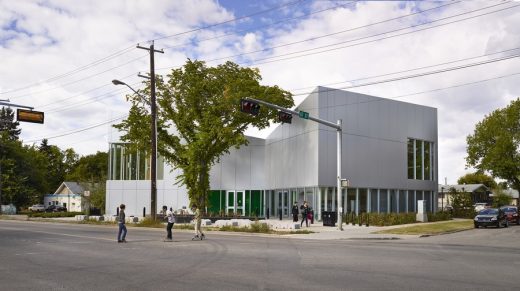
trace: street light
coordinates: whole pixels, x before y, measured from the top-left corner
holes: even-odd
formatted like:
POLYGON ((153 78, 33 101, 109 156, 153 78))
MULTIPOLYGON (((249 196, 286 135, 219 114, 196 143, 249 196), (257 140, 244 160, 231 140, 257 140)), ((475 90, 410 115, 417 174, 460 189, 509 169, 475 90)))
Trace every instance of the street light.
POLYGON ((151 172, 151 217, 154 222, 156 218, 156 208, 157 186, 157 177, 156 173, 157 163, 157 136, 156 127, 157 129, 156 119, 155 100, 153 97, 151 101, 146 100, 146 98, 134 89, 129 85, 119 80, 115 79, 111 81, 115 85, 124 85, 131 89, 134 93, 138 95, 143 101, 150 105, 152 109, 151 112, 151 172))

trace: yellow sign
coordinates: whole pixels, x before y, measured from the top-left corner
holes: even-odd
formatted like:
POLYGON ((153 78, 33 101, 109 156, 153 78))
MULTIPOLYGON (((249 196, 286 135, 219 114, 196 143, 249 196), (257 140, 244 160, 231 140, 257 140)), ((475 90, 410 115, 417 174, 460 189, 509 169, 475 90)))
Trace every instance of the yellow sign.
POLYGON ((31 110, 17 109, 17 121, 36 123, 44 124, 44 112, 34 111, 31 110))

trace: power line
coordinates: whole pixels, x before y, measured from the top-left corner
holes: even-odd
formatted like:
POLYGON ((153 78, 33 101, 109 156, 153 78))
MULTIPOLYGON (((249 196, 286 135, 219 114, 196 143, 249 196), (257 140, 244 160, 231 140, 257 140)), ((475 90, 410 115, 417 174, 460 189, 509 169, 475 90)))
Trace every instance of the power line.
POLYGON ((265 13, 273 11, 290 6, 292 6, 300 3, 306 1, 304 0, 297 0, 299 1, 295 1, 284 4, 270 8, 247 15, 235 18, 230 19, 219 23, 209 25, 178 33, 149 40, 150 41, 156 41, 164 39, 169 38, 175 37, 187 34, 218 26, 225 24, 230 23, 249 18, 253 16, 259 15, 265 13))
MULTIPOLYGON (((355 3, 358 1, 352 1, 345 4, 339 4, 335 6, 320 10, 315 11, 305 14, 299 16, 282 19, 278 21, 269 24, 258 26, 252 28, 234 31, 233 32, 220 35, 213 37, 200 40, 196 41, 197 45, 206 41, 213 40, 232 35, 239 33, 247 32, 256 30, 277 25, 281 23, 303 18, 316 14, 331 10, 337 9, 339 7, 343 8, 355 3)), ((191 42, 186 42, 180 45, 168 46, 163 47, 166 49, 172 49, 186 46, 192 44, 191 42)), ((450 3, 446 5, 451 5, 450 3)))
POLYGON ((133 47, 129 47, 124 49, 109 55, 109 56, 99 59, 89 64, 83 66, 62 74, 51 77, 48 79, 30 84, 25 86, 13 89, 6 91, 0 92, 0 95, 10 93, 21 91, 47 82, 54 81, 58 79, 70 76, 75 74, 79 72, 95 66, 99 64, 103 63, 111 59, 122 55, 130 51, 133 47))
MULTIPOLYGON (((516 47, 516 48, 499 51, 478 56, 461 59, 425 66, 394 72, 371 76, 360 78, 353 80, 345 81, 323 84, 320 86, 331 86, 346 83, 351 83, 358 82, 364 80, 377 78, 382 77, 399 74, 410 72, 424 69, 436 67, 460 62, 494 55, 507 53, 519 50, 520 47, 516 47)), ((317 86, 307 86, 304 87, 292 89, 289 91, 294 91, 312 89, 317 86)))
MULTIPOLYGON (((502 57, 484 61, 463 65, 427 72, 405 76, 388 79, 360 84, 340 87, 341 88, 333 88, 324 91, 332 91, 362 87, 376 85, 391 82, 403 80, 420 77, 436 74, 467 68, 487 64, 507 60, 515 58, 520 57, 520 53, 515 55, 502 57)), ((294 95, 292 96, 307 95, 313 92, 307 92, 305 93, 292 94, 294 95)))
POLYGON ((143 58, 147 56, 148 55, 143 55, 141 56, 133 59, 127 62, 122 64, 105 70, 85 77, 80 79, 76 80, 63 84, 49 88, 27 94, 12 97, 10 98, 15 99, 35 94, 43 93, 58 89, 74 84, 84 81, 91 78, 96 77, 108 72, 127 65, 138 60, 143 58))
MULTIPOLYGON (((321 51, 304 54, 282 59, 277 59, 286 56, 290 56, 306 52, 315 51, 320 49, 324 49, 340 45, 346 43, 353 42, 374 37, 412 28, 433 23, 455 17, 468 14, 482 10, 492 8, 499 5, 503 5, 505 3, 501 3, 454 15, 423 23, 385 32, 350 40, 340 42, 323 46, 287 53, 255 60, 253 64, 257 65, 281 61, 296 58, 327 52, 360 45, 409 34, 431 29, 467 20, 494 13, 520 6, 518 5, 499 10, 473 16, 438 25, 399 34, 384 37, 368 41, 345 46, 333 48, 321 51), (257 62, 259 61, 266 61, 264 62, 257 62)), ((299 41, 253 51, 207 60, 206 63, 234 58, 259 52, 266 51, 281 47, 312 40, 318 38, 316 37, 299 41)), ((179 66, 169 66, 167 67, 158 68, 157 70, 162 70, 174 68, 179 68, 179 66)), ((372 24, 362 26, 350 29, 350 31, 369 26, 372 24)), ((246 64, 252 62, 242 62, 238 64, 246 64)))
POLYGON ((82 132, 101 126, 112 123, 118 120, 120 120, 128 116, 128 114, 126 114, 111 120, 98 124, 90 126, 77 130, 49 137, 45 137, 34 139, 28 141, 24 141, 25 144, 32 143, 43 140, 44 139, 52 139, 65 136, 74 134, 82 132))
MULTIPOLYGON (((127 53, 135 47, 133 45, 126 48, 94 61, 88 64, 58 75, 49 78, 42 81, 37 82, 17 88, 1 92, 0 91, 0 95, 10 93, 21 91, 38 85, 42 83, 53 81, 66 77, 70 76, 90 68, 96 66, 109 60, 127 53)), ((247 15, 231 19, 203 27, 198 28, 167 36, 161 37, 154 40, 164 39, 191 33, 205 29, 249 18, 249 17, 258 15, 294 5, 306 1, 304 0, 300 0, 296 1, 287 3, 264 10, 260 11, 247 15)), ((14 98, 21 97, 25 95, 14 97, 14 98)))

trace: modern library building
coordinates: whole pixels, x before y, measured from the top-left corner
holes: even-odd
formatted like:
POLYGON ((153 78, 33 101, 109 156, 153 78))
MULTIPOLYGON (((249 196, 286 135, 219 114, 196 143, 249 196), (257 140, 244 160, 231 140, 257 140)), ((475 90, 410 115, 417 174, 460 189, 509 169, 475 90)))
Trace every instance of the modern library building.
MULTIPOLYGON (((378 213, 401 212, 416 212, 417 200, 425 200, 427 211, 436 211, 437 204, 438 166, 437 112, 435 108, 324 87, 318 87, 295 109, 307 112, 314 117, 334 123, 342 119, 342 143, 341 178, 349 180, 349 187, 341 189, 343 212, 373 212, 378 213)), ((296 202, 300 205, 306 200, 314 210, 316 218, 320 220, 323 211, 337 211, 337 151, 336 130, 325 125, 295 116, 290 124, 281 124, 265 139, 249 137, 249 144, 222 156, 219 163, 212 166, 210 180, 210 192, 206 211, 210 214, 236 214, 240 216, 278 216, 281 210, 283 217, 290 217, 291 206, 296 202)), ((149 214, 150 202, 150 180, 149 158, 139 154, 127 154, 123 143, 110 143, 109 178, 106 191, 106 214, 115 214, 118 204, 125 203, 127 215, 142 215, 144 207, 149 214)), ((174 209, 190 208, 186 188, 175 186, 175 178, 180 173, 178 169, 173 169, 158 158, 157 209, 165 205, 174 209)))

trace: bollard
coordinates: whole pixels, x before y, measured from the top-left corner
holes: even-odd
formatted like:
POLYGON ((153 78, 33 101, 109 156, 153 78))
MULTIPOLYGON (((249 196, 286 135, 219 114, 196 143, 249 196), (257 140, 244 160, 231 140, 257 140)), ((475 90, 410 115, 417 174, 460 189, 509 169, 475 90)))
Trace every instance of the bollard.
POLYGON ((282 209, 279 209, 279 220, 282 220, 282 209))
POLYGON ((269 219, 269 207, 267 207, 266 211, 267 209, 266 214, 266 218, 269 219))
POLYGON ((366 227, 369 227, 369 214, 367 211, 366 216, 366 227))
POLYGON ((351 223, 354 227, 355 223, 355 214, 356 213, 352 212, 352 218, 351 223))
POLYGON ((119 207, 117 207, 116 210, 116 216, 119 216, 119 207))
POLYGON ((145 217, 146 209, 146 207, 143 207, 143 219, 145 217))
POLYGON ((362 212, 358 217, 359 218, 358 225, 358 226, 362 226, 362 222, 363 214, 362 212))

